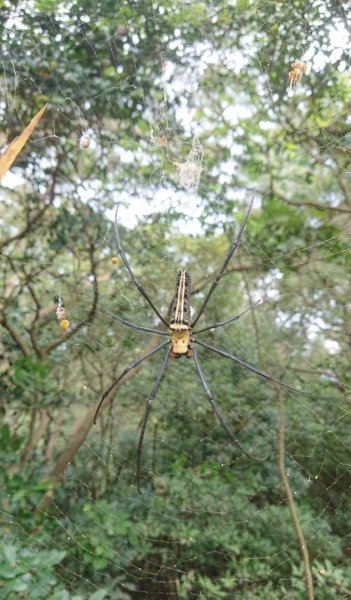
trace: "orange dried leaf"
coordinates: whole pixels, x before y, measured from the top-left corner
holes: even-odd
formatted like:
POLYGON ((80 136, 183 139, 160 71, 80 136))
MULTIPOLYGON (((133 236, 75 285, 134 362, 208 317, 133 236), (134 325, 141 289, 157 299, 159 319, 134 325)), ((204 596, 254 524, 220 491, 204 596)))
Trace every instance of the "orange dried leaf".
POLYGON ((9 145, 5 151, 0 157, 0 182, 4 176, 7 172, 26 143, 32 134, 33 130, 41 119, 46 110, 47 106, 46 104, 33 118, 30 123, 23 131, 20 136, 14 139, 9 145))

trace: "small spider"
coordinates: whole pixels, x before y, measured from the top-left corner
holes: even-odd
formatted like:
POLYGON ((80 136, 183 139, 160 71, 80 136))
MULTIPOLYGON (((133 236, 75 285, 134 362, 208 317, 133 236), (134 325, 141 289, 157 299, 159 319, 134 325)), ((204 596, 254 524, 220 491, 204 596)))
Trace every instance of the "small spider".
POLYGON ((168 138, 166 134, 160 133, 160 131, 157 132, 156 136, 152 127, 150 130, 150 138, 151 142, 154 146, 158 148, 161 147, 167 148, 168 146, 168 138))
POLYGON ((136 287, 160 320, 170 332, 150 328, 132 323, 104 310, 104 313, 132 328, 158 335, 168 337, 165 341, 146 354, 135 360, 119 375, 103 393, 94 417, 95 425, 97 417, 105 399, 129 371, 135 368, 152 355, 167 347, 166 354, 159 374, 149 395, 141 424, 141 428, 137 450, 137 487, 140 494, 140 464, 143 441, 151 406, 164 376, 169 359, 185 357, 194 360, 194 364, 209 402, 222 427, 235 445, 246 455, 250 458, 260 462, 266 459, 256 457, 245 450, 227 424, 218 405, 215 401, 209 388, 199 363, 198 356, 194 344, 199 345, 223 357, 231 360, 266 380, 275 382, 292 391, 299 391, 257 368, 245 362, 232 354, 225 352, 195 338, 195 335, 223 326, 236 320, 255 307, 261 300, 246 308, 243 312, 224 321, 198 329, 194 329, 205 309, 239 243, 247 222, 254 200, 252 198, 238 233, 231 245, 227 255, 202 304, 194 320, 190 322, 190 306, 191 278, 189 272, 185 270, 179 271, 177 279, 175 295, 171 311, 171 318, 168 322, 160 313, 134 273, 121 245, 117 218, 118 204, 115 215, 115 235, 118 252, 136 287))
POLYGON ((307 64, 301 61, 297 60, 298 61, 294 61, 291 65, 292 69, 289 73, 288 75, 290 82, 290 89, 292 88, 293 84, 299 82, 304 74, 306 73, 308 66, 307 64))

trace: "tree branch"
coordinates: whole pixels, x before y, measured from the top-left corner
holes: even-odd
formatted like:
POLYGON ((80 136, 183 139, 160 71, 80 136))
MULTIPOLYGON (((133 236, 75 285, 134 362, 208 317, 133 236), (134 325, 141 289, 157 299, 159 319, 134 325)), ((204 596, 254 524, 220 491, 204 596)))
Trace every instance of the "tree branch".
POLYGON ((29 231, 33 230, 34 226, 41 218, 52 204, 54 199, 57 176, 60 164, 60 160, 57 160, 55 168, 52 175, 52 180, 46 194, 47 200, 45 203, 45 198, 42 198, 44 204, 43 208, 36 212, 27 222, 26 226, 18 233, 0 242, 0 249, 4 248, 7 245, 14 241, 21 239, 26 236, 29 231))
POLYGON ((295 506, 294 499, 286 473, 285 458, 285 412, 281 386, 277 384, 273 384, 276 390, 276 397, 279 408, 279 423, 278 446, 279 452, 278 461, 279 471, 285 490, 288 504, 298 540, 304 564, 305 572, 305 579, 306 583, 308 600, 314 600, 314 591, 312 575, 308 550, 298 515, 295 506))
MULTIPOLYGON (((53 470, 51 476, 55 484, 58 483, 62 478, 66 469, 74 459, 75 455, 87 437, 93 425, 96 409, 96 402, 94 405, 88 409, 83 419, 79 418, 67 444, 64 450, 59 457, 53 470)), ((110 405, 117 390, 136 374, 142 366, 140 365, 125 375, 122 380, 104 400, 104 408, 110 405)), ((54 496, 54 489, 50 489, 43 497, 39 510, 47 510, 54 496)), ((159 344, 159 337, 153 336, 145 349, 145 353, 150 351, 159 344)))
POLYGON ((5 315, 0 316, 0 325, 1 325, 6 329, 20 349, 22 353, 26 356, 30 354, 30 351, 27 345, 24 341, 20 335, 17 330, 10 326, 7 321, 5 315))
POLYGON ((351 214, 351 208, 342 207, 336 206, 338 207, 327 206, 317 202, 311 201, 298 201, 291 199, 287 198, 286 196, 279 192, 274 188, 272 190, 272 194, 284 202, 285 204, 302 207, 310 207, 316 209, 316 210, 329 211, 351 214))

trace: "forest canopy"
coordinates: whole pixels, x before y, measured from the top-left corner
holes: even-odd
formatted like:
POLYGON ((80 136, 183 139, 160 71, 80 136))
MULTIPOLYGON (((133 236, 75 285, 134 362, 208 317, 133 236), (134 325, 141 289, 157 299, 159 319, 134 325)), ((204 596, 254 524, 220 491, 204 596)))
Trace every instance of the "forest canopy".
POLYGON ((213 599, 276 600, 351 598, 350 477, 350 344, 351 338, 350 297, 351 156, 350 77, 351 15, 349 4, 341 0, 302 2, 237 0, 205 1, 123 0, 0 0, 0 149, 2 155, 46 104, 47 109, 0 185, 0 306, 1 400, 0 597, 59 600, 213 599), (174 298, 178 270, 191 273, 190 304, 194 320, 254 200, 243 235, 194 330, 206 329, 198 338, 222 354, 197 346, 205 387, 192 356, 170 361, 151 408, 140 457, 138 443, 145 408, 169 346, 129 371, 107 395, 94 425, 94 418, 101 396, 126 368, 161 343, 174 298), (127 259, 162 318, 158 317, 135 284, 116 245, 114 218, 117 203, 120 236, 127 259), (212 408, 212 396, 232 433, 230 437, 212 408), (163 332, 159 335, 129 327, 122 320, 163 332), (211 324, 232 320, 224 326, 208 329, 211 324), (137 484, 138 460, 140 464, 140 491, 137 484))

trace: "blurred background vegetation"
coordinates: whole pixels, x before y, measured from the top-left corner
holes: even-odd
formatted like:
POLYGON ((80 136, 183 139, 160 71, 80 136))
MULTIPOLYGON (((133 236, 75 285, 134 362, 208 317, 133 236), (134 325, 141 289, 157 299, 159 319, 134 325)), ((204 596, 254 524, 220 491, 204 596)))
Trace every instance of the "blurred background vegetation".
POLYGON ((1 186, 1 292, 0 296, 1 410, 0 451, 2 461, 0 503, 0 598, 122 600, 145 598, 276 600, 351 598, 350 479, 350 228, 351 222, 350 13, 347 1, 292 2, 148 0, 1 0, 0 140, 2 148, 20 133, 43 104, 48 103, 47 113, 1 186), (210 409, 191 361, 172 361, 153 408, 143 449, 142 496, 135 487, 136 444, 145 402, 162 363, 158 354, 129 376, 92 426, 93 415, 104 388, 131 362, 156 343, 153 336, 126 328, 103 311, 155 328, 158 323, 121 264, 113 265, 114 245, 112 217, 117 200, 125 204, 123 243, 144 285, 165 316, 172 298, 178 267, 186 267, 192 273, 195 310, 218 269, 254 191, 257 197, 243 242, 206 311, 202 326, 232 317, 261 296, 263 303, 234 324, 203 334, 203 340, 235 354, 305 393, 282 392, 229 361, 203 351, 200 356, 205 376, 227 420, 245 448, 268 459, 254 464, 229 441, 210 409), (174 163, 186 162, 196 135, 204 152, 198 191, 184 190, 174 163), (290 89, 288 74, 295 59, 308 63, 307 73, 290 89), (55 313, 61 295, 70 329, 61 331, 55 313), (305 538, 298 538, 297 522, 305 538))

